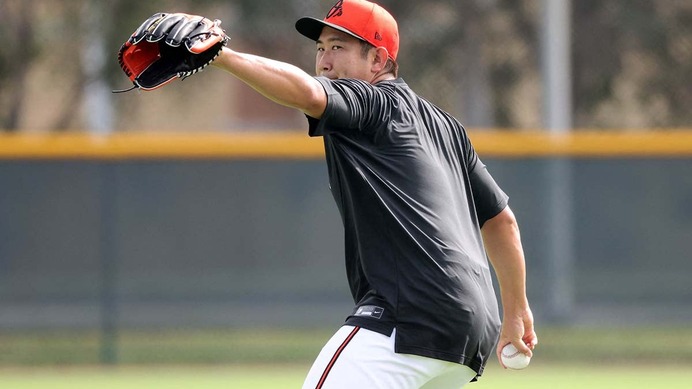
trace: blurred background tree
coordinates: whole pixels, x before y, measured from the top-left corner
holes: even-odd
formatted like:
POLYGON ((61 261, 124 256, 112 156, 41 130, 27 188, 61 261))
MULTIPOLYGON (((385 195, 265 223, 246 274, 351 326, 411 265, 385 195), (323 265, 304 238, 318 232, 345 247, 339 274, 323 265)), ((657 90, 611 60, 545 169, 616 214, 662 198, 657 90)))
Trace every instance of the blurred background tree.
MULTIPOLYGON (((37 131, 94 130, 93 118, 89 120, 92 82, 98 81, 112 89, 121 89, 129 84, 114 58, 121 44, 142 21, 159 10, 194 13, 221 19, 231 38, 231 47, 294 63, 311 73, 313 68, 313 46, 292 30, 296 19, 305 15, 321 16, 332 6, 332 0, 150 0, 0 0, 0 34, 17 44, 4 46, 0 52, 0 128, 6 131, 37 131), (89 53, 83 54, 95 39, 102 40, 103 66, 92 66, 89 53), (101 34, 93 34, 95 20, 101 34)), ((421 94, 459 117, 469 128, 496 127, 511 129, 539 128, 541 124, 541 88, 539 32, 542 9, 540 0, 427 0, 381 0, 399 21, 403 45, 400 56, 401 75, 421 94)), ((629 129, 688 127, 692 124, 692 92, 689 86, 692 73, 692 2, 685 0, 580 0, 572 2, 573 119, 576 128, 629 129)), ((175 83, 161 91, 102 97, 113 112, 113 130, 236 130, 254 127, 286 129, 303 128, 301 116, 262 100, 232 78, 212 70, 186 83, 175 83), (189 99, 207 99, 211 103, 194 114, 183 109, 189 99)))
POLYGON ((21 113, 22 103, 25 98, 25 87, 27 80, 28 69, 25 63, 34 60, 39 48, 35 39, 34 29, 32 25, 35 18, 30 2, 0 2, 0 36, 5 37, 7 42, 15 41, 15 44, 7 44, 0 52, 0 105, 0 127, 9 130, 14 130, 18 128, 19 117, 21 113))
POLYGON ((692 16, 692 2, 683 0, 582 1, 573 2, 574 44, 573 51, 574 59, 575 113, 577 125, 621 128, 644 127, 689 127, 692 122, 692 16))

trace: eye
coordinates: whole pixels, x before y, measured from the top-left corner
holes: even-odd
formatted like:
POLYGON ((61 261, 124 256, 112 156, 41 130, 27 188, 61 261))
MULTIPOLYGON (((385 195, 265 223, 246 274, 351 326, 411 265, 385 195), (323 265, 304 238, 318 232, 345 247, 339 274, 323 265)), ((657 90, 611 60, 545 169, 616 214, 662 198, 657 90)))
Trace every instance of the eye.
POLYGON ((341 46, 335 45, 333 47, 332 45, 332 50, 338 50, 342 48, 341 46))

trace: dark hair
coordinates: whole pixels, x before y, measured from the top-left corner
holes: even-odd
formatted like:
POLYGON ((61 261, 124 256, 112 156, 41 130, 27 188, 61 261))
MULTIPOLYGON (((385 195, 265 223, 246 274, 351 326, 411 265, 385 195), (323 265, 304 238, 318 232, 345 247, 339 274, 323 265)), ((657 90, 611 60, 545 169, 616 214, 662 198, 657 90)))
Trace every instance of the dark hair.
MULTIPOLYGON (((398 65, 395 61, 388 57, 384 68, 385 72, 393 74, 394 77, 398 77, 398 65)), ((365 59, 369 53, 371 49, 376 47, 368 42, 361 40, 361 54, 365 59)))

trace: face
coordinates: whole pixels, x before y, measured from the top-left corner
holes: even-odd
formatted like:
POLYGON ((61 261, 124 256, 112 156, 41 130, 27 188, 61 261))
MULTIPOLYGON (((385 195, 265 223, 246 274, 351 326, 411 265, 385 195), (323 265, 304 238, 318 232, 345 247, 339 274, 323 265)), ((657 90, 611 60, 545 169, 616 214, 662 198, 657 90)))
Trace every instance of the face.
POLYGON ((361 41, 347 34, 329 27, 324 27, 322 32, 317 42, 316 65, 316 75, 323 76, 331 79, 348 78, 352 78, 364 80, 369 82, 373 79, 372 64, 372 51, 366 58, 362 54, 361 41))

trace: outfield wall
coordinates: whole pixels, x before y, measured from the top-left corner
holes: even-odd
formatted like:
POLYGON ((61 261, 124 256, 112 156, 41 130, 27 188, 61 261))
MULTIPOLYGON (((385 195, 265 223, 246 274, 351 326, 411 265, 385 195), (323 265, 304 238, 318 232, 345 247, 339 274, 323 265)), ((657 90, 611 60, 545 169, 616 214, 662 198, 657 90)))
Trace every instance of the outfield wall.
MULTIPOLYGON (((100 138, 82 134, 49 135, 0 135, 0 329, 61 328, 182 328, 242 326, 298 327, 339 325, 351 308, 343 267, 342 227, 328 189, 321 142, 298 133, 181 134, 125 133, 100 138)), ((574 260, 568 272, 571 304, 566 320, 584 325, 692 324, 692 131, 654 132, 627 134, 583 132, 558 137, 536 132, 512 133, 485 131, 471 134, 475 145, 489 169, 511 198, 510 203, 519 219, 529 268, 529 294, 536 316, 545 323, 555 319, 549 314, 555 274, 548 242, 550 171, 556 160, 569 164, 574 260)))

